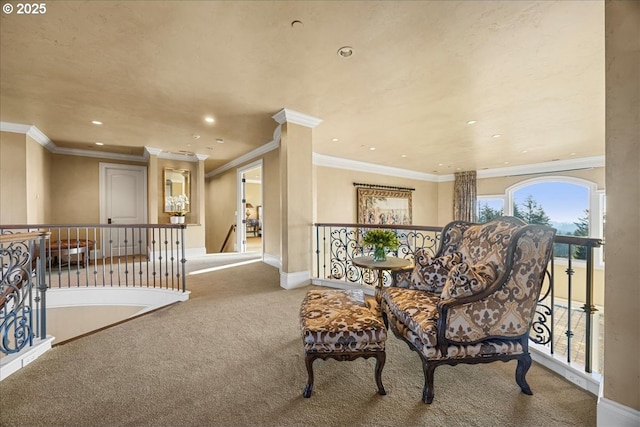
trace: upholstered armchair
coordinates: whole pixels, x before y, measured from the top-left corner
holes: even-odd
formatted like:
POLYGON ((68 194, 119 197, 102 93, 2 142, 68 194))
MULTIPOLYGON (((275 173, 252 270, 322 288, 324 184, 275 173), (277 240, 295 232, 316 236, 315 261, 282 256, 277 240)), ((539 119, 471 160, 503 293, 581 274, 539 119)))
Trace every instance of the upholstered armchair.
POLYGON ((394 273, 392 285, 384 289, 382 295, 382 307, 385 324, 413 350, 418 353, 422 361, 425 380, 422 400, 430 404, 434 396, 434 372, 436 367, 443 364, 454 365, 461 363, 471 364, 517 360, 516 381, 524 394, 533 394, 525 378, 532 361, 527 347, 529 334, 546 269, 551 256, 555 229, 546 226, 528 225, 515 217, 500 217, 482 225, 458 221, 448 224, 443 230, 439 249, 434 257, 421 250, 415 253, 415 267, 394 273))

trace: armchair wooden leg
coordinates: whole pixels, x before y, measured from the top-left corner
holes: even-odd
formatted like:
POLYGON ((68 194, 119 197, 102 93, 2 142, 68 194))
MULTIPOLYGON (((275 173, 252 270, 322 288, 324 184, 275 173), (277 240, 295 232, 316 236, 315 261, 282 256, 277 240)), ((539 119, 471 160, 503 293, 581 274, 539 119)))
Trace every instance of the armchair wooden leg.
POLYGON ((533 394, 526 380, 526 374, 531 366, 532 360, 529 354, 524 354, 518 358, 518 362, 515 375, 517 384, 521 387, 522 392, 528 395, 533 395, 533 394))
POLYGON ((378 393, 381 395, 386 395, 386 392, 382 383, 381 376, 382 371, 385 364, 386 358, 386 353, 383 351, 377 351, 376 354, 375 380, 378 387, 378 393))
POLYGON ((427 404, 432 403, 434 396, 434 374, 436 366, 435 364, 430 364, 423 360, 423 369, 425 378, 425 382, 423 390, 423 402, 427 404))
POLYGON ((384 310, 381 311, 382 317, 382 319, 386 330, 387 329, 388 331, 389 327, 389 326, 387 314, 384 310))

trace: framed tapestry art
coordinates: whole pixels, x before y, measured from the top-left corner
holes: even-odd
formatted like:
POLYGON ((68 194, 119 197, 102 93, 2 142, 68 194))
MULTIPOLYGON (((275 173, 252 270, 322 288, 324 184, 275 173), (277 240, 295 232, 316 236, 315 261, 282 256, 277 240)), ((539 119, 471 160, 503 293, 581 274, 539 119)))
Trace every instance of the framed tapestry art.
POLYGON ((411 191, 368 188, 357 188, 357 212, 358 216, 357 221, 361 224, 391 224, 408 225, 412 224, 412 196, 411 191))

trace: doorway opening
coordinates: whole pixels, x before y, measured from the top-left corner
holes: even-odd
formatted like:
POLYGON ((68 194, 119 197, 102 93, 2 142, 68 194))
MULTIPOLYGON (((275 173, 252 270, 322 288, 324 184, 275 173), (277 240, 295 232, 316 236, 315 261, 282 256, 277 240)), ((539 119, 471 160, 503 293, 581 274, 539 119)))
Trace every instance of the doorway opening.
POLYGON ((262 159, 238 170, 238 184, 240 205, 238 208, 238 221, 237 230, 238 246, 241 252, 263 253, 263 219, 264 221, 263 199, 262 159))

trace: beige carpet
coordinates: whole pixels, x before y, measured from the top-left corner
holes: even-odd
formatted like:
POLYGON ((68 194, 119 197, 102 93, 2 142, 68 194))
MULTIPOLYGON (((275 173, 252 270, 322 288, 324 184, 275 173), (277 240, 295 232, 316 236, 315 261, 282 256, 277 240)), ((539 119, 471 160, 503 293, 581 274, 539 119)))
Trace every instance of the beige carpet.
POLYGON ((312 398, 301 397, 306 378, 297 311, 308 288, 287 291, 279 288, 279 271, 262 263, 250 264, 189 276, 190 300, 57 347, 0 383, 0 426, 452 426, 595 426, 597 398, 534 363, 527 377, 535 395, 523 395, 514 381, 515 362, 471 366, 441 367, 436 370, 434 403, 428 406, 420 402, 423 379, 419 357, 393 335, 388 340, 387 363, 382 374, 387 396, 376 395, 373 359, 344 362, 315 361, 316 380, 312 398))

